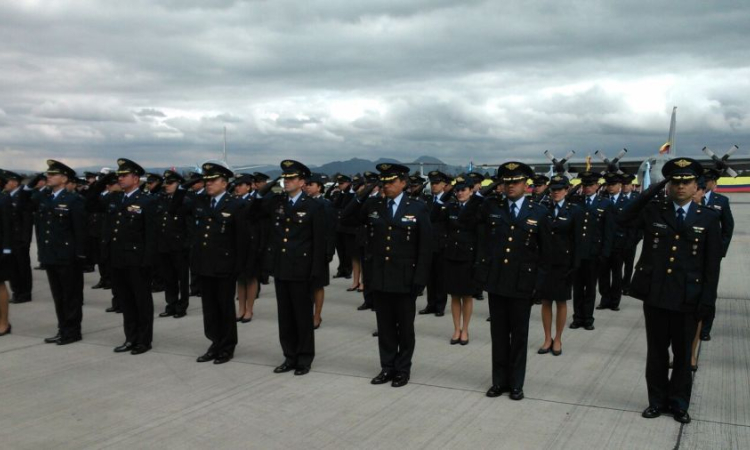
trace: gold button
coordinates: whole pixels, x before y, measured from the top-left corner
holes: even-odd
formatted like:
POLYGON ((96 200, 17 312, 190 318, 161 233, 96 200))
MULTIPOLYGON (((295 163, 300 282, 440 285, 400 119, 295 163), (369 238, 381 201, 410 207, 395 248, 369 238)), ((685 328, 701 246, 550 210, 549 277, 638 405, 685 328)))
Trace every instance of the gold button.
POLYGON ((587 233, 582 233, 582 237, 583 235, 585 238, 586 234, 587 233))
POLYGON ((286 222, 290 222, 291 220, 292 219, 288 218, 287 217, 286 222))
POLYGON ((392 230, 392 227, 390 226, 389 225, 388 230, 392 230))
POLYGON ((589 221, 586 219, 585 218, 584 223, 587 223, 589 221))
POLYGON ((286 249, 282 249, 282 253, 285 253, 286 251, 286 249))
POLYGON ((510 253, 511 249, 510 248, 506 248, 506 253, 510 253))
POLYGON ((284 237, 283 242, 288 242, 288 240, 289 239, 285 238, 284 237))
POLYGON ((512 236, 511 238, 510 236, 508 239, 509 242, 512 242, 513 240, 512 236))
POLYGON ((679 235, 675 235, 675 239, 678 240, 680 239, 680 236, 679 235))
POLYGON ((668 269, 667 272, 669 274, 673 273, 672 272, 672 269, 668 269))
POLYGON ((392 239, 390 238, 392 237, 388 236, 385 238, 389 241, 392 239))
POLYGON ((205 234, 204 237, 206 237, 206 238, 210 236, 207 234, 205 234))
POLYGON ((505 259, 504 262, 506 264, 509 262, 508 259, 505 259))
POLYGON ((289 228, 285 228, 285 232, 289 232, 290 231, 289 228))
POLYGON ((675 258, 674 257, 670 257, 670 262, 674 262, 675 258))
POLYGON ((513 229, 516 227, 512 226, 510 228, 511 230, 515 230, 513 229))
POLYGON ((676 245, 675 247, 674 245, 672 248, 672 251, 676 251, 677 249, 676 245))
POLYGON ((389 261, 389 257, 387 255, 385 258, 385 261, 389 261))
POLYGON ((582 230, 586 230, 587 227, 585 226, 581 227, 584 229, 582 230))
POLYGON ((386 251, 390 251, 390 247, 386 247, 386 251))

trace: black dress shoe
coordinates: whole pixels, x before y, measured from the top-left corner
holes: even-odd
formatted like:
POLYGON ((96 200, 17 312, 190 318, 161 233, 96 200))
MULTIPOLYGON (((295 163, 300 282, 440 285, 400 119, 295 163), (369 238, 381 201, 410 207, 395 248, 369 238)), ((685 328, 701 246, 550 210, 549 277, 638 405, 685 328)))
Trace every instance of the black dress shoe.
POLYGON ((127 352, 132 350, 134 346, 131 342, 126 342, 121 345, 117 347, 116 347, 112 350, 116 353, 122 353, 127 352))
POLYGON ((222 353, 218 355, 217 355, 215 359, 213 360, 213 364, 217 365, 226 363, 230 361, 233 357, 233 354, 229 353, 222 353))
POLYGON ((310 372, 310 368, 308 367, 300 367, 295 370, 294 373, 295 376, 300 376, 308 374, 310 372))
POLYGON ((491 322, 491 317, 487 317, 486 321, 489 322, 491 322))
POLYGON ((475 295, 472 297, 476 300, 480 300, 478 301, 484 300, 484 297, 482 293, 480 293, 475 295))
POLYGON ((570 329, 577 329, 581 327, 581 324, 577 322, 572 322, 569 326, 570 329))
POLYGON ((642 417, 645 418, 649 419, 656 418, 660 416, 662 412, 660 408, 653 406, 649 406, 649 407, 645 409, 642 413, 642 417))
POLYGON ((710 333, 701 333, 700 336, 700 340, 703 341, 709 341, 711 340, 711 336, 710 333))
POLYGON ((165 311, 161 313, 160 312, 159 317, 165 317, 174 316, 174 313, 168 312, 169 311, 165 311))
POLYGON ((29 302, 31 302, 31 298, 29 297, 14 297, 9 300, 9 303, 15 304, 19 304, 29 302))
POLYGON ((372 337, 378 337, 379 335, 378 331, 374 331, 372 334, 372 337))
POLYGON ((149 345, 137 344, 132 347, 131 351, 131 355, 137 355, 145 353, 152 349, 153 348, 149 345))
POLYGON ((492 398, 501 396, 503 392, 507 391, 508 389, 504 387, 496 385, 494 385, 490 387, 486 393, 486 396, 492 398))
POLYGON ((91 287, 91 289, 101 289, 103 285, 103 284, 102 280, 98 280, 100 281, 96 283, 96 284, 91 287))
POLYGON ((196 359, 196 362, 201 363, 211 361, 215 359, 216 359, 216 354, 213 352, 209 351, 204 354, 200 356, 196 359))
POLYGON ((66 337, 62 337, 57 341, 57 345, 66 345, 77 342, 82 340, 82 338, 79 334, 79 336, 66 337))
POLYGON ((698 366, 697 364, 695 365, 691 365, 690 367, 692 372, 696 372, 698 370, 698 366))
POLYGON ((406 374, 398 373, 400 374, 395 375, 391 383, 391 386, 396 388, 404 386, 409 383, 408 382, 410 377, 406 374))
POLYGON ((277 367, 274 369, 274 373, 283 373, 291 371, 295 369, 294 365, 291 364, 285 363, 277 367))
POLYGON ((673 408, 671 412, 675 421, 676 421, 683 424, 688 424, 691 422, 691 418, 687 411, 679 409, 673 408))
POLYGON ((61 338, 61 336, 59 332, 55 335, 55 336, 47 338, 44 339, 44 342, 50 344, 56 344, 61 338))
POLYGON ((620 311, 620 310, 619 306, 614 306, 609 308, 612 311, 620 311))
POLYGON ((433 314, 437 317, 443 317, 444 315, 444 311, 438 311, 433 314))
POLYGON ((523 399, 524 397, 524 393, 522 389, 520 388, 512 388, 510 391, 509 397, 513 400, 514 400, 518 401, 523 399))
POLYGON ((3 336, 11 334, 12 330, 12 326, 9 322, 8 327, 4 332, 0 332, 0 337, 3 336))
POLYGON ((600 310, 609 309, 609 307, 605 306, 601 303, 595 307, 596 310, 600 310))
POLYGON ((460 343, 460 338, 456 339, 451 338, 450 343, 450 345, 456 345, 460 343))
POLYGON ((365 303, 364 303, 358 307, 357 308, 358 311, 370 310, 371 308, 372 307, 365 303))
POLYGON ((590 331, 595 330, 595 328, 593 324, 589 325, 585 325, 584 328, 586 330, 590 331))
POLYGON ((539 354, 545 354, 550 353, 552 346, 552 344, 550 344, 550 346, 546 348, 542 347, 539 348, 537 352, 539 354))
POLYGON ((182 318, 186 316, 186 312, 182 311, 184 312, 178 312, 173 315, 173 318, 177 319, 182 318))
POLYGON ((376 377, 371 380, 371 384, 376 385, 384 384, 394 379, 394 373, 383 370, 376 377))
POLYGON ((114 307, 110 307, 106 309, 105 312, 119 312, 119 309, 114 307))
POLYGON ((562 348, 559 348, 561 349, 557 351, 553 349, 554 345, 554 340, 553 343, 551 347, 550 348, 551 352, 553 355, 554 356, 560 356, 562 353, 562 348))
POLYGON ((417 312, 421 315, 432 314, 436 313, 436 310, 433 309, 429 307, 427 307, 417 312))
POLYGON ((252 315, 250 318, 246 318, 242 317, 240 320, 240 323, 248 323, 252 321, 252 315))

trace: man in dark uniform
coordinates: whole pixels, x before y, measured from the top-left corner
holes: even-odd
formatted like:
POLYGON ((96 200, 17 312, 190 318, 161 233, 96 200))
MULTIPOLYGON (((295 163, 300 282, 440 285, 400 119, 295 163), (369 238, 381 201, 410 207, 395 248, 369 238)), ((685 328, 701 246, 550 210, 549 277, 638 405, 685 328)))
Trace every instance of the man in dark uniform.
POLYGON ((532 193, 530 197, 531 200, 540 204, 547 207, 550 203, 548 192, 549 177, 542 175, 536 175, 532 177, 532 193))
MULTIPOLYGON (((186 194, 186 197, 194 203, 198 201, 206 196, 205 189, 205 184, 201 174, 197 172, 189 172, 189 180, 191 184, 190 188, 186 194)), ((200 287, 197 274, 193 273, 192 268, 190 271, 190 296, 201 297, 200 287)), ((194 220, 190 220, 188 224, 188 232, 190 237, 190 241, 192 242, 196 229, 194 220)))
POLYGON ((587 330, 595 330, 593 313, 595 306, 597 282, 600 262, 610 256, 614 229, 614 219, 612 205, 609 200, 598 195, 600 174, 588 171, 580 174, 582 198, 577 199, 584 209, 583 225, 580 231, 581 235, 578 240, 581 246, 581 257, 580 268, 576 271, 574 284, 573 299, 574 313, 570 329, 576 329, 582 327, 587 330))
POLYGON ((444 254, 446 243, 446 233, 445 224, 439 220, 441 207, 446 203, 451 196, 445 190, 450 181, 450 177, 442 172, 435 170, 428 173, 432 195, 426 203, 431 222, 431 228, 433 235, 431 264, 426 288, 427 292, 427 304, 425 308, 419 311, 419 315, 433 314, 439 317, 443 316, 448 297, 445 284, 445 265, 444 254))
POLYGON ((90 194, 95 193, 92 186, 87 194, 87 205, 91 202, 97 206, 89 208, 89 217, 93 214, 100 216, 99 223, 99 259, 100 275, 103 281, 100 289, 111 290, 112 292, 111 306, 104 311, 109 312, 122 313, 116 290, 113 287, 111 272, 112 274, 111 264, 105 250, 107 248, 103 245, 104 231, 106 227, 106 212, 109 201, 109 196, 113 193, 122 191, 118 182, 116 172, 110 172, 102 176, 101 181, 104 186, 104 190, 99 194, 95 194, 95 198, 89 198, 90 194))
POLYGON ((10 285, 12 293, 11 303, 23 303, 32 301, 32 278, 30 254, 30 248, 33 230, 33 220, 30 196, 24 193, 22 184, 23 176, 10 171, 1 171, 0 177, 5 181, 4 192, 9 195, 12 238, 12 257, 14 267, 10 281, 10 285))
MULTIPOLYGON (((734 227, 734 221, 728 197, 715 192, 717 186, 717 182, 721 174, 719 170, 713 169, 706 169, 703 175, 706 182, 706 191, 704 195, 702 204, 710 208, 719 213, 721 230, 722 246, 722 257, 726 256, 732 238, 734 227)), ((715 317, 715 307, 713 307, 702 323, 700 334, 700 339, 708 342, 711 338, 711 331, 715 317)))
MULTIPOLYGON (((643 238, 641 231, 629 227, 626 232, 628 241, 623 252, 623 274, 622 291, 624 295, 628 295, 629 288, 633 273, 634 262, 638 244, 643 238)), ((638 197, 639 193, 635 189, 633 183, 635 179, 634 175, 625 173, 621 176, 623 181, 622 188, 622 195, 627 201, 631 201, 638 197)))
POLYGON ((506 162, 498 168, 498 176, 505 185, 505 199, 487 198, 481 206, 479 212, 481 227, 478 244, 476 279, 484 285, 489 295, 489 304, 491 317, 492 355, 492 385, 486 393, 487 397, 496 397, 509 390, 511 399, 520 400, 524 398, 523 386, 525 379, 528 333, 533 294, 537 287, 538 269, 548 230, 547 209, 525 196, 528 179, 535 174, 528 165, 518 162, 506 162))
POLYGON ((180 318, 185 316, 189 303, 189 256, 190 240, 188 234, 188 216, 192 206, 190 198, 184 198, 180 203, 174 203, 173 198, 180 184, 186 182, 180 174, 168 169, 163 175, 164 195, 158 197, 156 207, 157 246, 158 260, 164 280, 164 286, 166 305, 165 311, 159 314, 159 317, 169 317, 180 318))
MULTIPOLYGON (((146 181, 143 187, 144 193, 155 198, 156 204, 158 204, 162 196, 163 177, 159 174, 153 173, 145 173, 146 181)), ((152 283, 152 287, 151 288, 153 293, 164 291, 164 285, 163 266, 160 264, 154 264, 151 275, 152 283)))
MULTIPOLYGON (((104 253, 108 259, 112 272, 113 289, 118 298, 123 315, 125 342, 113 350, 117 353, 131 352, 134 356, 150 351, 153 337, 153 300, 151 290, 151 275, 156 255, 155 198, 144 193, 139 186, 140 178, 145 172, 141 166, 130 160, 123 158, 117 160, 118 166, 116 173, 121 192, 109 194, 106 206, 105 226, 103 236, 104 253)), ((93 191, 97 193, 104 187, 98 187, 93 191)))
POLYGON ((265 212, 271 216, 271 243, 273 267, 271 271, 274 277, 278 309, 280 342, 285 359, 283 363, 274 369, 275 374, 294 370, 294 375, 304 375, 308 373, 315 355, 313 312, 313 289, 324 284, 326 257, 326 213, 322 204, 306 195, 303 190, 306 180, 312 173, 303 163, 291 160, 285 160, 280 163, 284 185, 284 194, 267 194, 261 202, 265 212))
POLYGON ((381 371, 370 383, 378 385, 390 382, 393 387, 400 387, 407 384, 410 377, 415 341, 414 324, 417 294, 422 290, 427 282, 432 254, 432 232, 429 214, 424 203, 410 198, 404 192, 408 183, 409 168, 400 164, 381 163, 377 166, 385 197, 369 197, 376 185, 372 182, 346 210, 344 217, 368 224, 368 237, 372 254, 371 265, 372 275, 367 279, 372 286, 376 310, 381 371))
POLYGON ((641 414, 646 418, 654 418, 666 412, 671 413, 676 421, 688 424, 691 420, 688 412, 692 387, 691 348, 699 321, 708 315, 715 301, 719 275, 718 268, 722 253, 719 217, 691 201, 697 190, 696 178, 702 173, 702 166, 691 158, 676 158, 667 162, 662 169, 665 181, 651 188, 628 206, 618 218, 618 222, 636 227, 644 231, 644 245, 631 285, 631 296, 643 301, 648 350, 646 366, 649 406, 641 414), (668 180, 667 196, 662 200, 653 200, 668 180), (669 372, 670 347, 674 358, 671 376, 669 372))
MULTIPOLYGON (((58 320, 58 332, 56 336, 45 339, 46 343, 65 345, 81 340, 82 305, 83 299, 83 275, 82 266, 86 258, 85 205, 82 196, 67 191, 64 186, 75 177, 75 171, 61 162, 48 159, 47 180, 48 190, 33 192, 32 197, 33 208, 37 213, 37 242, 39 259, 47 274, 58 320)), ((32 190, 39 178, 34 178, 27 187, 32 190)))
MULTIPOLYGON (((222 364, 232 360, 238 340, 235 301, 237 275, 242 271, 247 258, 247 249, 248 239, 244 227, 247 216, 247 202, 234 197, 227 192, 228 181, 234 174, 228 168, 212 163, 206 163, 202 166, 206 195, 197 197, 192 203, 191 214, 196 224, 196 231, 193 237, 190 257, 192 272, 197 275, 201 293, 205 336, 212 342, 206 353, 196 359, 200 363, 211 361, 215 364, 222 364)), ((179 190, 173 197, 173 207, 179 207, 183 202, 184 190, 179 190)), ((193 179, 182 186, 186 188, 199 181, 193 179)))
MULTIPOLYGON (((373 231, 368 222, 364 224, 364 243, 362 271, 362 276, 364 285, 363 294, 363 304, 356 308, 361 311, 375 309, 374 294, 371 282, 372 276, 373 245, 374 243, 372 238, 374 234, 374 229, 373 231)), ((378 186, 379 180, 379 175, 375 173, 367 171, 365 174, 366 184, 363 189, 369 189, 369 185, 375 185, 368 197, 381 197, 380 187, 378 186)))
POLYGON ((263 190, 268 182, 270 178, 268 175, 260 172, 254 172, 252 175, 254 180, 253 189, 251 194, 260 199, 259 191, 263 190))
POLYGON ((349 203, 355 198, 355 194, 352 188, 352 179, 346 175, 341 174, 336 177, 336 181, 338 185, 338 194, 332 198, 333 205, 337 209, 338 223, 337 230, 336 249, 339 261, 337 272, 333 278, 343 278, 350 279, 352 272, 352 262, 354 242, 356 231, 356 227, 347 226, 340 223, 340 218, 343 211, 349 203))
POLYGON ((612 243, 612 247, 609 256, 601 260, 599 275, 599 290, 601 297, 597 310, 609 309, 618 312, 622 294, 623 278, 623 267, 625 251, 630 243, 630 229, 616 223, 616 218, 627 205, 628 201, 622 193, 622 177, 616 173, 606 173, 604 177, 606 185, 606 197, 611 203, 614 222, 612 243))

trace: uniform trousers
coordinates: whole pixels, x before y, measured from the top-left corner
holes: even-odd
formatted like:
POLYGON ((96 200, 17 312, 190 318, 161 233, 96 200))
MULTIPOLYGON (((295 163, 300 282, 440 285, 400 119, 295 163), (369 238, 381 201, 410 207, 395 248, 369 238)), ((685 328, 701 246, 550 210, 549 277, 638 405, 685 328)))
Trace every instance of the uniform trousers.
POLYGON ((236 287, 236 277, 232 276, 220 277, 214 277, 199 275, 199 282, 203 314, 205 335, 212 343, 208 350, 218 355, 224 353, 232 355, 238 342, 235 301, 236 287))
POLYGON ((594 321, 593 315, 595 306, 596 294, 596 287, 598 275, 598 259, 582 259, 579 268, 575 274, 575 279, 573 297, 573 304, 574 308, 573 321, 574 322, 583 326, 593 325, 594 321))
POLYGON ((188 250, 159 253, 160 264, 164 280, 165 298, 167 304, 165 312, 173 314, 178 313, 185 313, 189 305, 189 267, 188 250))
POLYGON ((15 266, 11 272, 10 283, 11 290, 14 298, 18 300, 30 300, 32 289, 32 274, 30 254, 30 248, 26 246, 13 247, 12 253, 13 263, 15 266))
POLYGON ((629 290, 633 274, 634 265, 637 247, 637 244, 633 246, 625 249, 623 249, 623 274, 622 287, 625 291, 629 290))
POLYGON ((150 269, 138 266, 128 266, 124 267, 112 267, 112 274, 113 290, 123 314, 124 329, 126 341, 136 345, 150 346, 153 338, 153 317, 154 309, 151 288, 151 278, 150 269))
POLYGON ((54 303, 58 324, 59 333, 62 338, 75 338, 81 336, 81 331, 83 296, 83 276, 82 265, 78 262, 65 265, 44 264, 44 268, 47 274, 54 303))
POLYGON ((415 344, 415 338, 414 323, 416 311, 416 296, 409 293, 393 293, 378 291, 373 292, 375 305, 378 334, 378 341, 381 366, 381 370, 410 375, 415 344))
POLYGON ((492 385, 507 388, 523 388, 525 378, 529 324, 532 302, 530 298, 512 298, 489 293, 489 301, 492 347, 492 385))
POLYGON ((615 308, 619 306, 621 300, 623 277, 624 250, 620 249, 613 249, 611 255, 600 262, 599 273, 599 290, 601 297, 601 305, 610 308, 615 308))
POLYGON ((697 328, 697 321, 694 314, 672 311, 643 304, 647 341, 646 379, 648 389, 649 405, 660 408, 670 407, 687 410, 689 406, 692 386, 691 356, 692 344, 697 328), (669 373, 670 346, 674 357, 671 377, 669 373))
POLYGON ((352 256, 349 252, 349 247, 346 242, 349 237, 346 233, 336 233, 335 247, 339 262, 337 270, 337 275, 342 276, 350 276, 352 273, 352 256))
POLYGON ((445 268, 446 266, 443 251, 434 252, 432 257, 428 281, 426 288, 427 292, 427 302, 428 308, 432 309, 437 312, 444 312, 448 297, 446 289, 445 276, 445 268))
POLYGON ((285 363, 296 368, 310 368, 315 355, 313 311, 312 285, 307 281, 299 281, 281 280, 274 278, 276 293, 278 312, 279 332, 280 342, 285 359, 285 363))

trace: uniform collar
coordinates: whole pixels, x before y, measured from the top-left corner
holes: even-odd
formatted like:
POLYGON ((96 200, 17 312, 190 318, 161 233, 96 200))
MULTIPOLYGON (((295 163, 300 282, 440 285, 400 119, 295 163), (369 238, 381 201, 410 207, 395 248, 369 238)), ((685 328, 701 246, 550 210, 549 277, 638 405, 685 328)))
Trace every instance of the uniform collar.
POLYGON ((297 195, 293 197, 289 197, 289 200, 294 206, 296 203, 302 195, 302 191, 300 190, 297 195))

